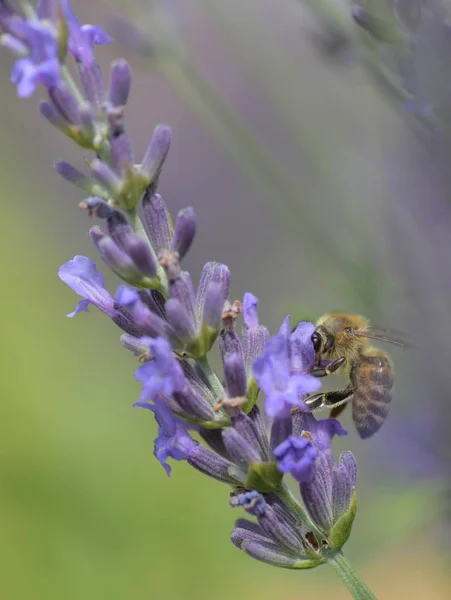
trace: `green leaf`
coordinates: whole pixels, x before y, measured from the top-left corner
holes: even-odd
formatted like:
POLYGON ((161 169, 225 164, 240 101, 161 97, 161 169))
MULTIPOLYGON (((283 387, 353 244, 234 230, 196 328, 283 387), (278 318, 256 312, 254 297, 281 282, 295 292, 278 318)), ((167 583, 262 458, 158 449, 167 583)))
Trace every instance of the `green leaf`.
POLYGON ((255 462, 250 464, 247 479, 245 485, 246 489, 255 490, 261 493, 265 493, 274 492, 280 490, 283 477, 283 473, 278 470, 276 462, 266 463, 259 463, 255 462))
POLYGON ((257 401, 258 397, 259 389, 258 385, 255 379, 252 377, 249 381, 248 385, 248 389, 246 395, 247 401, 242 407, 243 412, 247 414, 251 411, 257 401))
POLYGON ((357 496, 355 491, 354 491, 348 511, 342 515, 334 525, 329 536, 329 540, 332 549, 337 550, 341 549, 348 539, 350 535, 353 523, 357 510, 357 496))

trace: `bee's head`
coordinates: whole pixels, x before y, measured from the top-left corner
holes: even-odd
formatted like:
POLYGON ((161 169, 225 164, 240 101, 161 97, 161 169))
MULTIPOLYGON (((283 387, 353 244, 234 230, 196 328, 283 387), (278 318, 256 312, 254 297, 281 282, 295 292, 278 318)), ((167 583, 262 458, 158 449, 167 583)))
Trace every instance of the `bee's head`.
POLYGON ((320 363, 322 355, 323 355, 332 350, 334 345, 334 338, 332 334, 327 331, 325 327, 320 326, 316 328, 312 334, 311 339, 315 352, 315 359, 318 364, 320 363))

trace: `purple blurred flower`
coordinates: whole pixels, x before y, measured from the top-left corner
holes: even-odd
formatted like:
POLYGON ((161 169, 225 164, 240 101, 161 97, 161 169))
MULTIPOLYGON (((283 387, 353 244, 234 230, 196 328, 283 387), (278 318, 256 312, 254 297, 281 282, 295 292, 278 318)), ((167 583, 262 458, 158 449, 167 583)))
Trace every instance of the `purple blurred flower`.
POLYGON ((114 301, 112 297, 105 287, 103 275, 98 271, 94 262, 87 257, 78 255, 60 267, 58 273, 60 279, 70 287, 74 291, 84 298, 77 305, 74 311, 66 316, 71 317, 83 311, 88 312, 88 305, 92 304, 111 317, 115 315, 114 301))
POLYGON ((171 345, 162 336, 154 339, 148 338, 146 341, 151 353, 153 360, 144 364, 138 368, 135 375, 137 380, 143 383, 143 389, 140 397, 141 401, 150 400, 154 401, 160 393, 167 397, 177 391, 182 391, 185 384, 185 380, 182 368, 173 354, 171 345))
POLYGON ((278 469, 284 473, 291 473, 294 478, 299 482, 309 482, 313 480, 315 473, 315 462, 317 455, 316 449, 308 438, 291 435, 272 451, 277 461, 278 469))
POLYGON ((143 402, 136 402, 133 406, 144 408, 152 411, 159 426, 159 432, 154 444, 154 455, 164 468, 169 477, 172 468, 167 463, 167 458, 172 458, 176 460, 183 460, 189 457, 190 453, 195 450, 195 443, 182 425, 173 415, 168 407, 160 400, 153 405, 143 402))
POLYGON ((94 60, 93 49, 94 45, 102 45, 111 43, 111 39, 105 31, 99 27, 91 25, 81 25, 76 16, 70 4, 69 0, 62 0, 61 3, 66 20, 69 32, 69 39, 68 43, 69 51, 76 60, 88 66, 94 60))
POLYGON ((17 93, 19 97, 30 97, 38 85, 42 85, 48 89, 58 85, 61 81, 61 69, 58 57, 58 42, 54 31, 48 26, 35 21, 28 21, 16 19, 9 28, 10 33, 29 48, 29 56, 17 60, 11 72, 11 82, 17 86, 17 93))
POLYGON ((308 410, 300 398, 318 390, 321 384, 318 379, 297 370, 296 374, 292 374, 292 363, 296 362, 298 369, 302 361, 301 350, 299 346, 291 347, 289 335, 284 323, 280 333, 272 337, 267 344, 263 355, 255 360, 253 367, 253 372, 259 386, 266 393, 265 406, 266 414, 270 417, 280 417, 287 416, 292 408, 297 407, 308 410), (292 358, 294 352, 296 361, 292 358))
POLYGON ((72 8, 69 0, 41 0, 38 5, 37 12, 39 19, 51 21, 57 31, 58 27, 58 20, 63 16, 67 24, 69 37, 68 42, 69 51, 76 60, 86 65, 90 64, 94 58, 93 53, 93 46, 111 43, 111 39, 108 35, 102 28, 91 25, 81 25, 72 8))

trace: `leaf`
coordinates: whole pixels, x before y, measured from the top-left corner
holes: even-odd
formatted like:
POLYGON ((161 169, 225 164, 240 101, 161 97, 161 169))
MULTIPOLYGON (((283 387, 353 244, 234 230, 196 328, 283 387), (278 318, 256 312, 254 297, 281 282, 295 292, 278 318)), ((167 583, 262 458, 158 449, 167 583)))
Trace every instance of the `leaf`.
POLYGON ((277 464, 275 462, 267 463, 256 463, 250 463, 247 479, 245 483, 245 487, 251 490, 255 490, 261 493, 265 493, 274 492, 280 489, 283 475, 277 468, 277 464))
POLYGON ((357 510, 357 496, 355 491, 354 491, 349 508, 346 513, 343 514, 333 526, 329 536, 329 540, 331 547, 335 550, 341 549, 348 539, 350 535, 357 510))

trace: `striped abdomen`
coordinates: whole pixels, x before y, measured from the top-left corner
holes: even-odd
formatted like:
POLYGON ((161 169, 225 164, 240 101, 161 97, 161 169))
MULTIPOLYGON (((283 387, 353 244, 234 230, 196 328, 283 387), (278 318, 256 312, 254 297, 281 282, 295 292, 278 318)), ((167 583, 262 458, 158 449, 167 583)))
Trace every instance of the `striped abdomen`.
POLYGON ((391 366, 387 355, 382 351, 372 348, 368 348, 360 355, 359 360, 352 368, 350 374, 352 385, 356 390, 352 397, 352 408, 353 420, 360 436, 366 438, 374 434, 382 425, 388 414, 392 397, 391 390, 393 386, 393 376, 391 366))

